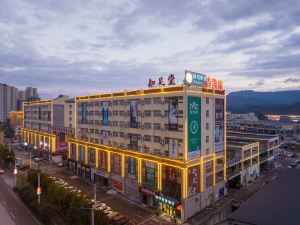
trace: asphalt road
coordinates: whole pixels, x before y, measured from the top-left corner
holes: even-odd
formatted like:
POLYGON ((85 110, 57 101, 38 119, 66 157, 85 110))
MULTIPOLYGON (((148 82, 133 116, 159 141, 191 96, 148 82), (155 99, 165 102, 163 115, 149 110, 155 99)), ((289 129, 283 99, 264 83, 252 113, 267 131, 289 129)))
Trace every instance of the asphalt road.
POLYGON ((1 177, 2 175, 0 177, 0 225, 41 225, 41 224, 36 218, 35 219, 31 213, 23 204, 12 191, 10 187, 7 186, 7 185, 1 177))

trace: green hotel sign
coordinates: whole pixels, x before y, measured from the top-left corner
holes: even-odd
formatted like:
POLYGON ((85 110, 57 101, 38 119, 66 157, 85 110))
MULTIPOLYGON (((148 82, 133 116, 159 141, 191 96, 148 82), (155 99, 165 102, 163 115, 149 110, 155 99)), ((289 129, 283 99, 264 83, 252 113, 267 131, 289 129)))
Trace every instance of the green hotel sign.
POLYGON ((190 97, 189 95, 188 100, 188 159, 194 158, 200 156, 201 134, 201 99, 198 97, 190 97))

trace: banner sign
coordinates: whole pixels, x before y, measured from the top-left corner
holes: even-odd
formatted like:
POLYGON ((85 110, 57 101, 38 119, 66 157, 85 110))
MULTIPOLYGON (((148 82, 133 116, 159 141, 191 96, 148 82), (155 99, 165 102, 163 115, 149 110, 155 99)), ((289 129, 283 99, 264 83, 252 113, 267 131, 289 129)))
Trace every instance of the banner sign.
POLYGON ((188 159, 190 159, 201 156, 200 155, 201 137, 201 122, 200 124, 201 118, 201 99, 198 97, 193 97, 189 96, 188 99, 188 159))
POLYGON ((195 166, 188 168, 188 197, 191 197, 195 195, 200 192, 200 169, 198 164, 197 166, 195 166))
POLYGON ((88 161, 89 164, 95 164, 95 149, 93 148, 89 148, 88 161))
POLYGON ((135 128, 137 128, 137 124, 138 120, 137 122, 138 112, 138 101, 136 100, 131 100, 130 103, 130 127, 135 128))
POLYGON ((109 102, 103 102, 102 118, 102 125, 104 126, 108 126, 109 118, 109 102))
POLYGON ((178 140, 176 139, 169 139, 169 157, 175 159, 177 159, 178 151, 178 140))
POLYGON ((224 151, 224 99, 215 99, 215 152, 224 151))
POLYGON ((169 130, 178 130, 178 98, 176 97, 172 97, 174 98, 169 98, 168 110, 168 114, 169 130))
POLYGON ((136 179, 136 159, 134 158, 128 157, 127 159, 128 165, 128 169, 127 167, 128 171, 127 171, 128 173, 128 177, 132 179, 136 179))
POLYGON ((88 103, 84 102, 82 104, 82 124, 87 124, 87 104, 88 103))
POLYGON ((71 159, 76 160, 76 144, 71 144, 71 159))
POLYGON ((84 162, 85 162, 85 147, 81 145, 79 145, 79 161, 84 162))
POLYGON ((177 180, 177 173, 176 168, 168 166, 165 167, 166 175, 166 179, 167 181, 176 182, 177 180))

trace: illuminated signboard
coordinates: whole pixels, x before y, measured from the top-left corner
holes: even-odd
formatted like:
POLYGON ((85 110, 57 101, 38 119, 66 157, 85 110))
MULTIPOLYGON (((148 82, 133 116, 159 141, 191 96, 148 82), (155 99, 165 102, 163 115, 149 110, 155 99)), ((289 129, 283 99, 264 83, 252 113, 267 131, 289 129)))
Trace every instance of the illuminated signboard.
POLYGON ((214 78, 207 76, 203 74, 190 71, 185 71, 185 75, 183 83, 187 85, 192 85, 204 87, 211 89, 218 90, 223 90, 223 82, 222 80, 218 80, 214 78))
POLYGON ((188 85, 191 85, 204 86, 202 87, 206 86, 206 75, 194 72, 189 71, 185 71, 185 76, 184 83, 188 85))

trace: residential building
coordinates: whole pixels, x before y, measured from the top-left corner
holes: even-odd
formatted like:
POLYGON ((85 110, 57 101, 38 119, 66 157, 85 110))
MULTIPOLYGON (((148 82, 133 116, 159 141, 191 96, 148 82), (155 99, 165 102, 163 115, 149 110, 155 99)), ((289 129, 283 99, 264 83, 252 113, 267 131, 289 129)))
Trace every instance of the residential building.
POLYGON ((248 132, 236 131, 227 130, 227 140, 229 141, 242 142, 246 141, 247 142, 259 142, 259 158, 260 170, 261 172, 267 170, 274 167, 274 162, 278 161, 280 158, 279 145, 280 147, 280 140, 279 135, 271 135, 252 133, 248 132))
POLYGON ((10 111, 14 111, 16 110, 17 102, 17 97, 18 89, 12 86, 10 86, 6 84, 1 84, 0 82, 0 122, 2 123, 6 122, 9 117, 9 113, 10 111))
POLYGON ((226 96, 224 91, 198 86, 180 85, 182 86, 165 86, 140 90, 76 97, 75 102, 76 109, 75 132, 75 138, 69 141, 68 169, 75 174, 102 187, 113 188, 131 200, 142 203, 178 219, 184 221, 225 196, 227 192, 225 185, 226 175, 225 117, 225 104, 226 96))
POLYGON ((244 140, 242 141, 232 140, 229 136, 226 143, 227 147, 226 146, 227 160, 227 176, 228 188, 234 188, 239 187, 240 184, 245 186, 256 179, 260 176, 259 155, 259 142, 250 141, 244 140))
POLYGON ((24 116, 24 112, 22 111, 12 111, 9 113, 10 119, 10 126, 14 129, 15 133, 15 137, 19 139, 20 140, 22 139, 24 116))
POLYGON ((24 141, 27 142, 29 147, 33 149, 38 149, 40 154, 51 162, 58 162, 67 157, 67 140, 73 137, 74 133, 74 108, 74 101, 67 96, 59 96, 58 98, 51 100, 38 101, 24 102, 24 141))
POLYGON ((27 87, 25 91, 25 98, 27 101, 40 100, 40 97, 39 99, 37 88, 29 87, 27 87))

